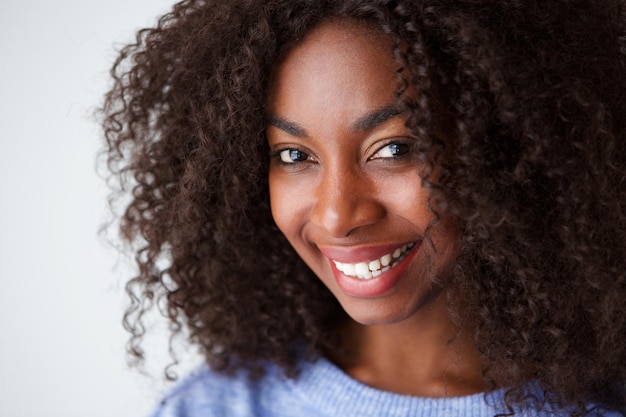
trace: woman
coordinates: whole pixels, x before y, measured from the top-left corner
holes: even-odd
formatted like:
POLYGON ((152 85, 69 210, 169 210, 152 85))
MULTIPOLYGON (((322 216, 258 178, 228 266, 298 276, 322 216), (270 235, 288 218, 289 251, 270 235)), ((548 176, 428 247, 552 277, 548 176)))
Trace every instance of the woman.
POLYGON ((626 354, 626 193, 625 9, 623 1, 454 1, 238 1, 182 1, 153 28, 138 32, 137 42, 123 49, 112 71, 115 81, 103 108, 108 166, 132 196, 120 220, 124 239, 135 246, 139 273, 127 285, 132 301, 124 322, 132 334, 131 353, 141 359, 142 315, 160 299, 176 334, 187 328, 191 341, 200 346, 209 364, 177 387, 156 411, 155 416, 264 415, 623 415, 625 406, 626 354))

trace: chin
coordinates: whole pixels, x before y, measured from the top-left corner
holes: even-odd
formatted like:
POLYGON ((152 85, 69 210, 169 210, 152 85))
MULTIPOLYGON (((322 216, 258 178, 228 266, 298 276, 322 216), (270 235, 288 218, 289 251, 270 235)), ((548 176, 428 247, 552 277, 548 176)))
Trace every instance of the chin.
POLYGON ((369 326, 376 325, 388 325, 397 324, 409 319, 429 315, 432 305, 442 298, 441 295, 442 291, 439 289, 416 300, 399 300, 394 298, 373 300, 371 299, 346 299, 342 297, 338 297, 339 302, 346 313, 355 321, 363 325, 369 326))

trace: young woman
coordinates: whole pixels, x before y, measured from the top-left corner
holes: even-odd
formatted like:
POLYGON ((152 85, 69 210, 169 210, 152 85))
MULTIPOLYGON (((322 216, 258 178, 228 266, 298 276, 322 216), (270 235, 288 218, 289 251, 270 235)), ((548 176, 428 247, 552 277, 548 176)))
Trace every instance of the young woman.
POLYGON ((137 42, 123 49, 112 71, 115 83, 102 108, 109 169, 130 194, 120 225, 124 239, 134 245, 139 272, 127 285, 132 301, 124 322, 132 334, 131 353, 141 359, 142 315, 159 301, 177 334, 185 327, 192 342, 200 346, 209 364, 177 386, 158 408, 154 416, 365 416, 624 415, 626 370, 626 166, 626 11, 624 1, 535 1, 237 0, 225 1, 190 1, 181 2, 153 28, 139 31, 137 42))

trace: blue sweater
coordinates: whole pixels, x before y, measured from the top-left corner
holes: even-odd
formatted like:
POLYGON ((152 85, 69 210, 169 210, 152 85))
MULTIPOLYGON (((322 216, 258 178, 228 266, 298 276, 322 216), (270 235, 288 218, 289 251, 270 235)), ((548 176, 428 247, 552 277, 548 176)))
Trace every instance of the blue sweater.
MULTIPOLYGON (((314 363, 303 362, 300 367, 301 371, 297 379, 287 379, 276 366, 268 366, 266 376, 258 381, 250 381, 243 372, 231 377, 214 372, 204 366, 173 389, 160 404, 152 417, 270 417, 363 417, 367 416, 384 417, 444 417, 478 416, 491 417, 506 410, 503 404, 503 391, 499 390, 491 393, 438 399, 413 397, 386 392, 369 387, 353 379, 322 357, 314 363)), ((561 416, 568 415, 561 410, 543 411, 525 410, 515 416, 561 416)), ((597 412, 594 416, 617 417, 621 415, 615 413, 597 412)))

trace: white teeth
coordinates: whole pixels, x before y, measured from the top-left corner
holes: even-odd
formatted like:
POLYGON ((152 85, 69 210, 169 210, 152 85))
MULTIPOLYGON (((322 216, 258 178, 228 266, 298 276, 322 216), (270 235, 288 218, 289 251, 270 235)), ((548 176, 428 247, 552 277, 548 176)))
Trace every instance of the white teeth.
POLYGON ((356 276, 355 269, 355 265, 353 264, 343 264, 343 271, 342 271, 345 275, 352 276, 356 276))
POLYGON ((393 253, 385 255, 369 262, 361 262, 353 264, 347 263, 343 263, 333 260, 333 262, 338 270, 342 272, 345 275, 361 279, 368 280, 374 277, 377 277, 386 272, 400 263, 406 255, 416 244, 412 243, 396 249, 393 253))
POLYGON ((355 271, 358 277, 359 276, 363 276, 369 272, 368 264, 361 262, 363 263, 357 263, 355 266, 355 271))
POLYGON ((382 269, 381 268, 381 264, 380 260, 376 259, 378 260, 371 261, 368 266, 369 270, 373 271, 382 269))
POLYGON ((343 264, 339 262, 333 260, 334 263, 338 270, 343 272, 343 264))
POLYGON ((357 277, 361 279, 365 279, 367 280, 372 278, 373 277, 372 273, 368 270, 368 272, 362 275, 357 275, 357 277))

